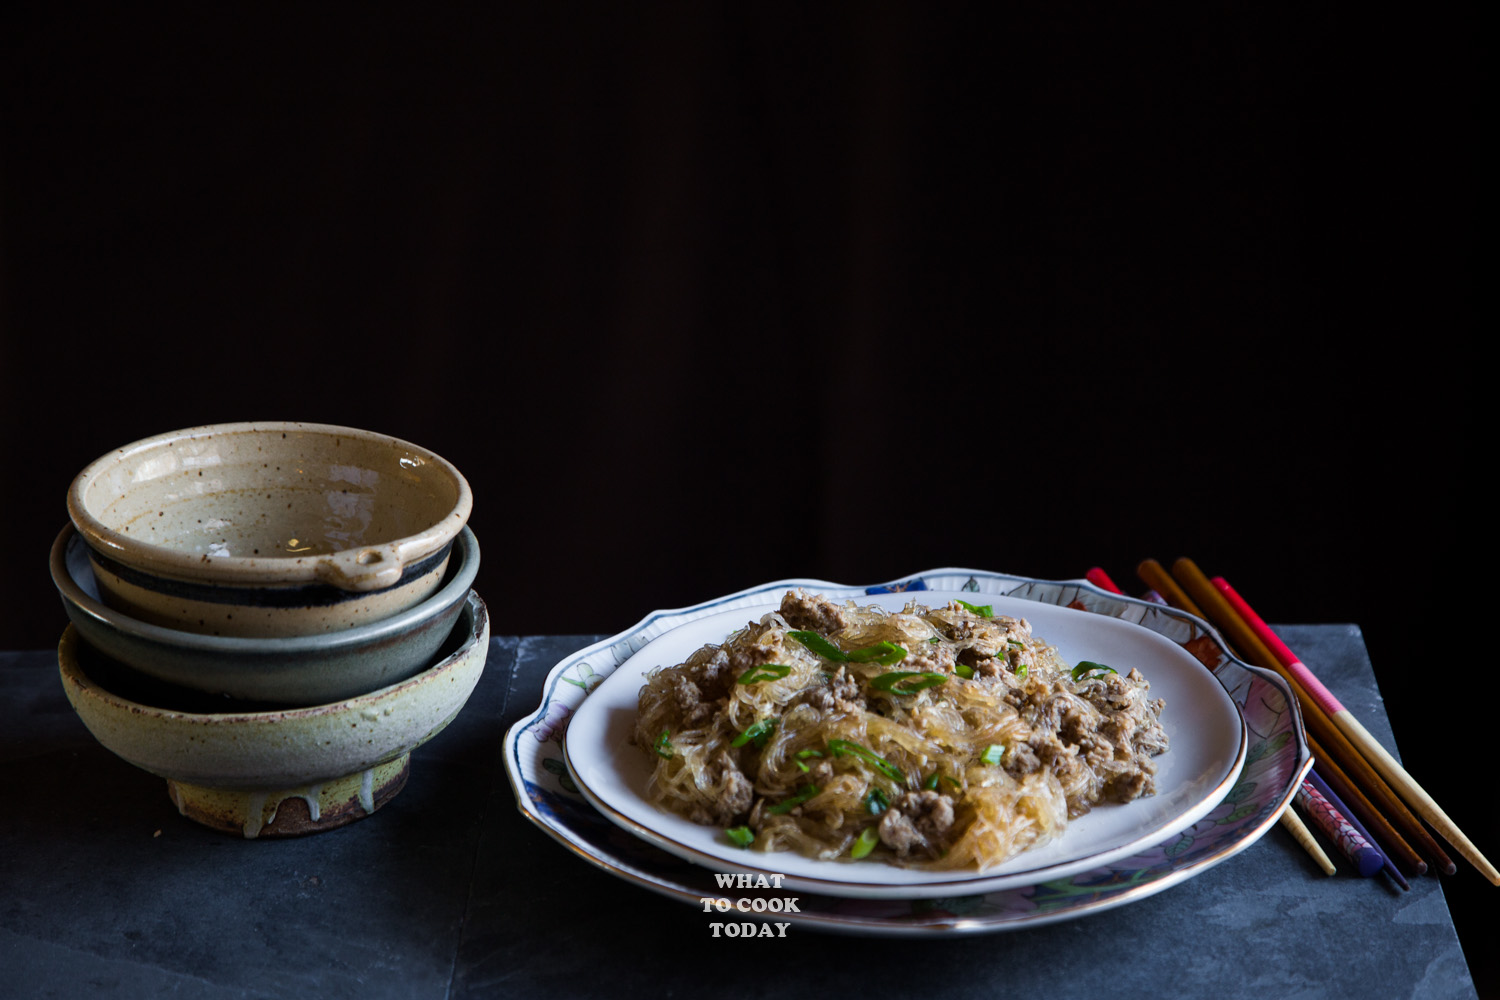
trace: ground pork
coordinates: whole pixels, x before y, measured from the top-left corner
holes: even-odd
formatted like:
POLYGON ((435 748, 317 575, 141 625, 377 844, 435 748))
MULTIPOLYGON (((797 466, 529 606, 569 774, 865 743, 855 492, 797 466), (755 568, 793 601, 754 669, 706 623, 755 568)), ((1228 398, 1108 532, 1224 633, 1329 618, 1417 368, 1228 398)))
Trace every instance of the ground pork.
POLYGON ((809 598, 801 590, 789 592, 785 595, 779 609, 780 615, 793 629, 815 631, 826 636, 843 629, 846 623, 842 608, 822 597, 809 598))

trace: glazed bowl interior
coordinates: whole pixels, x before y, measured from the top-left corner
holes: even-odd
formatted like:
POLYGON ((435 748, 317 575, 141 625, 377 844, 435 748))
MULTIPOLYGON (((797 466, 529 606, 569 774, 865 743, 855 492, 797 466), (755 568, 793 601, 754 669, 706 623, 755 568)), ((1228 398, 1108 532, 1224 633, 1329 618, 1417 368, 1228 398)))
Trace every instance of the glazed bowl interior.
POLYGON ((366 431, 320 424, 263 423, 218 425, 168 433, 129 445, 95 461, 76 479, 68 498, 70 516, 92 547, 124 563, 177 579, 256 585, 319 579, 334 583, 360 576, 360 567, 383 563, 382 585, 388 584, 401 563, 435 551, 453 538, 466 522, 473 501, 467 483, 455 467, 434 453, 405 441, 366 431))

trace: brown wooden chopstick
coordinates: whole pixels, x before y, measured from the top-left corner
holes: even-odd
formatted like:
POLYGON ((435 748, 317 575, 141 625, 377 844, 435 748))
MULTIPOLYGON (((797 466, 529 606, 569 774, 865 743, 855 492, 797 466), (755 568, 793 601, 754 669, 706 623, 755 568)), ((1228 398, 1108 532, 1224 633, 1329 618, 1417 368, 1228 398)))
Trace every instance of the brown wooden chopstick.
POLYGON ((1224 597, 1190 559, 1180 558, 1173 563, 1171 573, 1186 592, 1205 612, 1205 617, 1225 632, 1230 641, 1245 653, 1250 662, 1275 671, 1287 681, 1297 696, 1306 728, 1320 743, 1398 830, 1444 873, 1454 874, 1456 866, 1422 824, 1407 808, 1370 764, 1338 729, 1297 680, 1279 661, 1235 612, 1224 597))
POLYGON ((1138 564, 1136 571, 1139 578, 1156 592, 1172 606, 1201 618, 1207 618, 1159 562, 1154 559, 1145 559, 1138 564))

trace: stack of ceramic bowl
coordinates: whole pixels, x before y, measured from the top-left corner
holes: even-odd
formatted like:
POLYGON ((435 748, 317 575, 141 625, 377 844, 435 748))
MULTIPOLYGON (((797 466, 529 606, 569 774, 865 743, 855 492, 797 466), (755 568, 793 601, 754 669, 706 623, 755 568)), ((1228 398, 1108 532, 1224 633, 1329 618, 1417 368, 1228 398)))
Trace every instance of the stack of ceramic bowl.
POLYGON ((336 827, 372 813, 401 790, 407 780, 411 751, 448 725, 467 701, 483 670, 490 632, 485 606, 473 589, 480 551, 467 522, 473 500, 468 484, 452 464, 424 448, 365 430, 305 423, 240 423, 166 433, 122 447, 85 467, 67 495, 70 520, 53 545, 50 568, 71 622, 58 648, 66 696, 94 736, 114 754, 165 779, 180 813, 208 826, 249 837, 298 834, 336 827))

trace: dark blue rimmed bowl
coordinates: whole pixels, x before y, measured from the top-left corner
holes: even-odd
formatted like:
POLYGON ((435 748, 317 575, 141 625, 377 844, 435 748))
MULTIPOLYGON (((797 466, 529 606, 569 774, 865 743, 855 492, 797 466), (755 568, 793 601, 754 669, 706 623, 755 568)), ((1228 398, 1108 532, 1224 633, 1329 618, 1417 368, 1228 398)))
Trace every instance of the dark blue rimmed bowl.
POLYGON ((103 604, 93 574, 88 547, 71 523, 60 532, 51 550, 51 573, 71 622, 86 643, 142 674, 180 687, 233 699, 277 705, 316 705, 359 696, 412 676, 428 666, 454 628, 480 565, 479 547, 472 530, 465 526, 454 541, 444 580, 433 595, 411 608, 366 625, 313 635, 268 638, 204 635, 140 621, 103 604))

